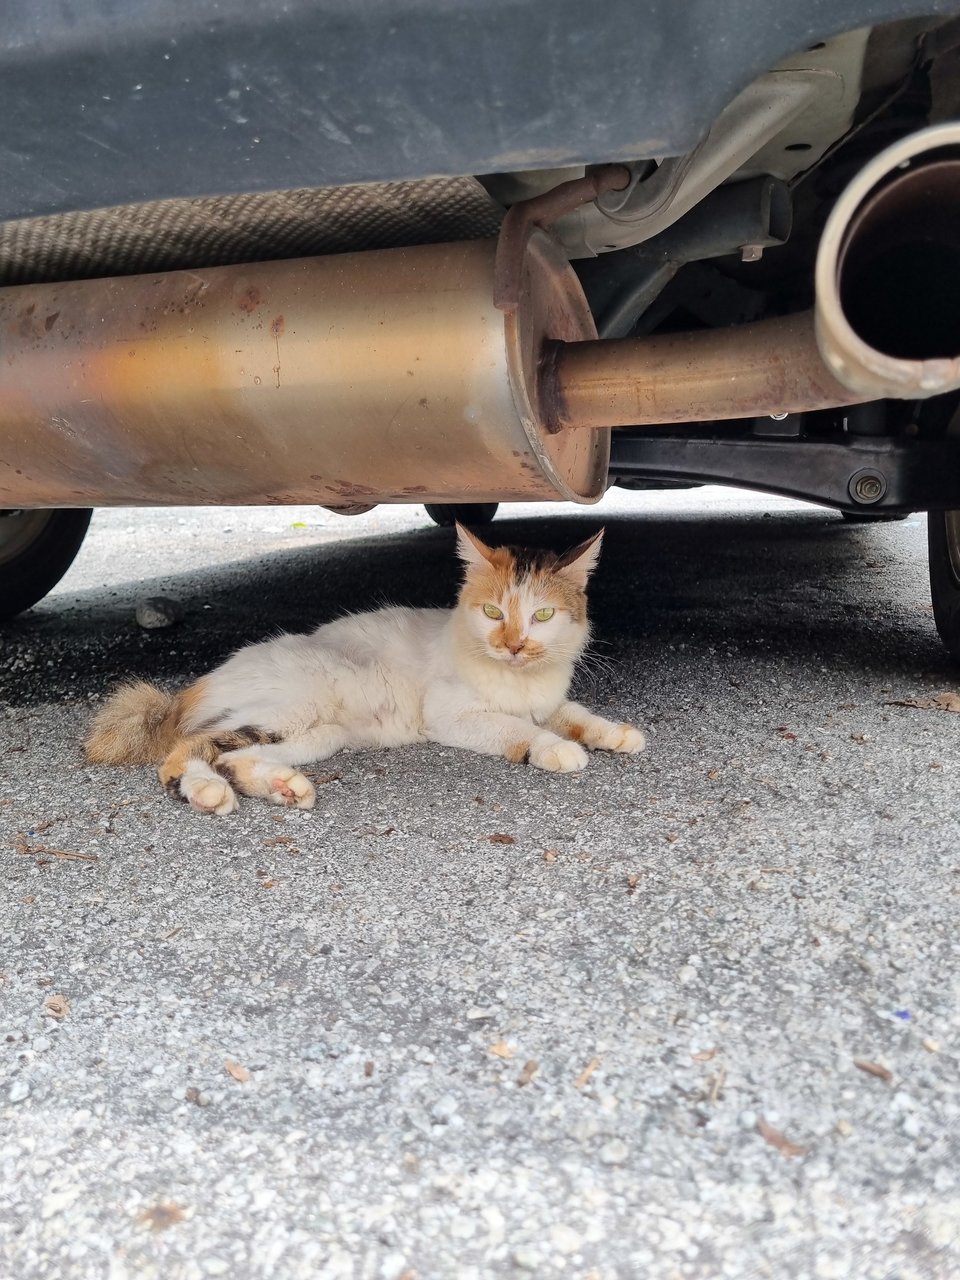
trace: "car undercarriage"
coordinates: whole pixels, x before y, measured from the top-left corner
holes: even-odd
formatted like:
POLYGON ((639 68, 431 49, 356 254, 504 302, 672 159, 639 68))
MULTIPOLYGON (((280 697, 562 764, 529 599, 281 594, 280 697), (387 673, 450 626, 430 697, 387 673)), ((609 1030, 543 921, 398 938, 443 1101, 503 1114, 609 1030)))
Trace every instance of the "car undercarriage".
POLYGON ((424 503, 437 521, 490 519, 500 502, 598 499, 612 485, 639 490, 726 482, 819 502, 861 521, 928 510, 935 616, 947 646, 960 657, 960 430, 956 413, 960 383, 960 16, 954 3, 813 5, 614 3, 598 17, 567 0, 555 5, 376 3, 352 9, 304 0, 277 13, 255 1, 163 7, 84 0, 48 22, 40 9, 13 20, 2 49, 8 130, 0 155, 0 615, 11 616, 38 600, 70 565, 93 506, 313 502, 350 515, 382 502, 424 503))

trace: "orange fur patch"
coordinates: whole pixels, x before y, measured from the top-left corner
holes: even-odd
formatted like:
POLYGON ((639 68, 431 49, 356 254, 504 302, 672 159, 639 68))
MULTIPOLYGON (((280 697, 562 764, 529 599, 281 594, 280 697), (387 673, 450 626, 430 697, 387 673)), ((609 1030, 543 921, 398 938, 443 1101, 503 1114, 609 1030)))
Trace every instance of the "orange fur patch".
POLYGON ((262 783, 256 780, 255 771, 258 761, 252 758, 238 758, 230 760, 225 760, 221 758, 215 762, 215 768, 224 776, 228 778, 241 793, 250 796, 261 796, 266 793, 262 783))
POLYGON ((205 697, 207 680, 201 678, 177 694, 174 701, 175 721, 179 730, 180 728, 191 721, 198 705, 205 697))
POLYGON ((165 788, 169 788, 180 779, 190 761, 198 759, 211 765, 220 753, 220 749, 209 735, 195 735, 180 739, 158 767, 158 778, 165 788))
MULTIPOLYGON (((492 551, 492 560, 489 567, 469 569, 461 592, 461 601, 469 607, 482 608, 484 604, 491 603, 501 607, 508 591, 524 582, 543 600, 545 606, 567 611, 576 623, 585 620, 587 606, 586 595, 560 571, 556 572, 549 568, 537 568, 521 575, 515 558, 509 548, 498 548, 492 551)), ((515 643, 522 621, 511 608, 501 628, 502 635, 494 632, 494 643, 508 644, 515 643)), ((534 654, 528 643, 528 653, 534 654)))
POLYGON ((570 740, 578 742, 582 742, 585 735, 585 729, 581 724, 573 722, 561 713, 554 718, 553 724, 558 733, 570 740))
MULTIPOLYGON (((206 734, 202 733, 185 736, 177 741, 158 769, 158 775, 163 786, 168 787, 181 777, 190 760, 201 760, 214 766, 220 772, 233 777, 233 771, 240 762, 228 762, 221 764, 220 757, 226 752, 243 749, 255 745, 277 741, 273 735, 257 729, 250 728, 206 734)), ((242 787, 244 781, 240 777, 237 784, 242 787)))

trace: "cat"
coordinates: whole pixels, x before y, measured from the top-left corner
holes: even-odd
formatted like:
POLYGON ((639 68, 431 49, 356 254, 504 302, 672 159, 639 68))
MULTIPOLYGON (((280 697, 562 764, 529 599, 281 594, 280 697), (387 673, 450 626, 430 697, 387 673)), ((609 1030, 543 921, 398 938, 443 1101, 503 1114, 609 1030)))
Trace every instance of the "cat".
POLYGON ((323 624, 310 634, 285 634, 241 648, 217 668, 174 696, 142 680, 122 686, 96 715, 85 745, 90 763, 154 764, 166 790, 205 814, 228 815, 238 807, 237 792, 306 810, 315 804, 314 786, 296 766, 324 759, 346 747, 391 747, 428 740, 558 772, 580 771, 588 764, 585 747, 635 754, 645 747, 644 735, 635 727, 606 720, 566 698, 576 665, 589 639, 585 591, 600 551, 603 530, 565 554, 489 547, 458 523, 456 544, 466 572, 456 605, 451 609, 388 607, 323 624))

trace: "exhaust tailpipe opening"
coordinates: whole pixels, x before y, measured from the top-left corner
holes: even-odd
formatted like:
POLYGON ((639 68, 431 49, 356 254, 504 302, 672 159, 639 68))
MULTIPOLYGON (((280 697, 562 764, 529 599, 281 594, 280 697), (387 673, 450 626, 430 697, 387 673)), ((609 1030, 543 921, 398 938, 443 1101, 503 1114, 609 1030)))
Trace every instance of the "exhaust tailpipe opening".
POLYGON ((845 189, 828 219, 819 249, 816 268, 816 330, 821 356, 836 379, 864 398, 923 398, 960 388, 960 124, 932 126, 898 141, 873 159, 845 189))
POLYGON ((898 360, 952 359, 960 353, 960 159, 939 159, 898 176, 872 196, 851 222, 838 262, 838 289, 840 305, 852 329, 867 345, 898 360))

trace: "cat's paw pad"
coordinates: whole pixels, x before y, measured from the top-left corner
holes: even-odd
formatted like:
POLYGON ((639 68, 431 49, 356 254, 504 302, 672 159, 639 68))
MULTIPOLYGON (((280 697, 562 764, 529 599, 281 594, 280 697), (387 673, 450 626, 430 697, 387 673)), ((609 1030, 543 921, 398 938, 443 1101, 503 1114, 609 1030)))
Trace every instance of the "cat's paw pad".
POLYGON ((301 773, 295 770, 282 769, 275 770, 270 780, 270 798, 274 803, 306 809, 313 808, 316 798, 314 785, 301 773))
POLYGON ((563 740, 556 740, 540 745, 536 745, 531 749, 530 764, 548 771, 563 772, 576 772, 586 768, 588 761, 587 752, 576 742, 563 740))
POLYGON ((640 730, 629 724, 620 724, 611 726, 605 735, 604 740, 600 745, 604 749, 620 753, 635 754, 644 750, 646 743, 645 736, 640 730))
POLYGON ((228 783, 222 780, 211 779, 191 781, 186 791, 186 797, 192 807, 203 813, 223 816, 234 812, 238 807, 237 797, 228 783))

